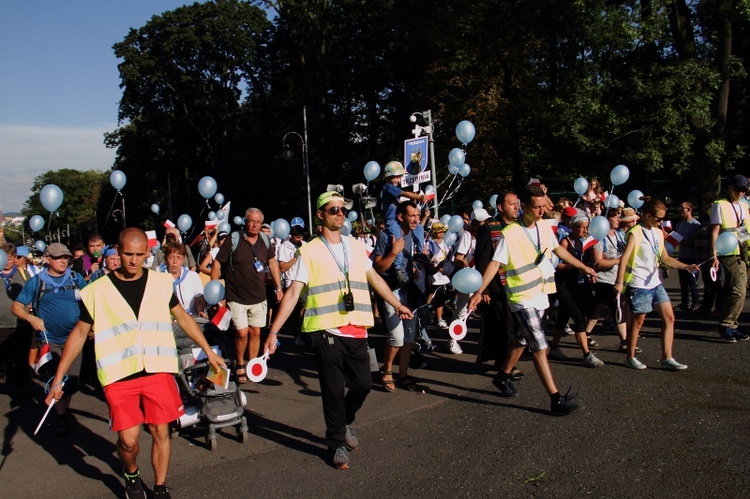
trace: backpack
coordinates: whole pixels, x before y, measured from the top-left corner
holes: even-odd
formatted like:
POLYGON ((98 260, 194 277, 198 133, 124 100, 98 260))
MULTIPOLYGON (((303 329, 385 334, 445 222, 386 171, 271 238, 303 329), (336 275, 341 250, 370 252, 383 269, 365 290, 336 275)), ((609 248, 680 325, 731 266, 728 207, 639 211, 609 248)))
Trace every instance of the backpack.
MULTIPOLYGON (((231 249, 228 262, 229 266, 232 271, 234 270, 233 265, 233 254, 237 248, 239 244, 241 236, 240 231, 234 231, 231 235, 231 249)), ((270 248, 270 240, 266 234, 262 230, 259 234, 259 236, 263 242, 267 250, 270 248)), ((222 278, 225 271, 222 265, 222 278)))
MULTIPOLYGON (((39 306, 41 298, 44 294, 51 291, 46 285, 46 283, 40 278, 38 278, 39 283, 33 307, 33 313, 38 316, 39 306)), ((75 290, 79 289, 77 275, 73 272, 71 275, 71 284, 64 286, 58 289, 64 290, 68 290, 70 289, 75 290)))

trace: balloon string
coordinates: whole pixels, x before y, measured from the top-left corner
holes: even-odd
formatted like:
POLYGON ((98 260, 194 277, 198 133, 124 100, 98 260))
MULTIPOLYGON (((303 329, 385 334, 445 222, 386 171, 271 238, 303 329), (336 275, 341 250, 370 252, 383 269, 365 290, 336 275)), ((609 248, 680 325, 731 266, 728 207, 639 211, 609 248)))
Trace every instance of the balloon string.
POLYGON ((108 212, 107 216, 103 225, 107 225, 106 224, 109 219, 112 213, 115 203, 117 200, 118 195, 122 195, 121 191, 119 190, 118 190, 115 196, 108 212))
MULTIPOLYGON (((195 229, 198 224, 193 224, 192 228, 191 226, 190 234, 186 234, 186 239, 190 239, 194 233, 195 229)), ((205 211, 207 205, 210 209, 210 204, 209 206, 208 201, 206 198, 206 206, 203 206, 201 211, 198 216, 198 220, 200 220, 204 211, 205 211)))
POLYGON ((443 198, 439 201, 438 206, 441 206, 443 202, 450 198, 447 197, 458 175, 457 174, 452 176, 451 181, 447 188, 446 189, 443 195, 443 198))

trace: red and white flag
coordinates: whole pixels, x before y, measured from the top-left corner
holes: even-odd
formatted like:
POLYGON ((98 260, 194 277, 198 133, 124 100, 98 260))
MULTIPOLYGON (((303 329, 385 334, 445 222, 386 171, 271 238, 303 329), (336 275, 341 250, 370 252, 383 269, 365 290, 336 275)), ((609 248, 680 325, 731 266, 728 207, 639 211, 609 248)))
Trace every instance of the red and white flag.
POLYGON ((222 331, 226 331, 229 327, 231 319, 231 312, 227 308, 222 306, 219 309, 215 315, 211 320, 214 325, 222 331))
POLYGON ((149 248, 157 246, 158 242, 156 232, 155 230, 149 230, 151 231, 146 231, 146 233, 148 240, 148 246, 149 248))
POLYGON ((176 226, 177 225, 170 220, 168 219, 164 222, 163 226, 168 229, 171 228, 175 228, 176 226))
POLYGON ((205 223, 205 229, 207 232, 218 226, 219 222, 220 221, 215 219, 213 220, 206 220, 205 223))
POLYGON ((224 212, 225 216, 223 217, 223 221, 225 221, 229 222, 229 215, 231 203, 231 201, 228 201, 221 209, 220 211, 224 212))
POLYGON ((582 253, 584 253, 588 250, 592 248, 596 245, 597 241, 596 239, 590 236, 583 240, 582 243, 582 253))
POLYGON ((677 232, 675 231, 674 231, 670 233, 665 237, 665 241, 670 243, 672 246, 676 248, 683 239, 683 236, 677 232))
POLYGON ((39 370, 43 365, 52 360, 53 357, 48 343, 44 343, 40 349, 38 354, 37 359, 34 365, 34 369, 35 373, 39 374, 39 370))

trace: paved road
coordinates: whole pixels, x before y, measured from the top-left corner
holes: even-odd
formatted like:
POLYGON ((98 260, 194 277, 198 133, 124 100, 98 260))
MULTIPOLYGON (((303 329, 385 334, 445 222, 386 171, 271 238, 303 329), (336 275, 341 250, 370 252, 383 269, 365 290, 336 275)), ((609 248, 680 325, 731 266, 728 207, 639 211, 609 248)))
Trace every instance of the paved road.
MULTIPOLYGON (((624 355, 615 352, 618 342, 615 335, 603 329, 595 331, 599 355, 608 365, 596 370, 582 368, 578 362, 553 363, 553 372, 561 389, 573 384, 586 410, 562 419, 548 416, 548 399, 528 360, 518 366, 527 373, 516 399, 500 399, 491 383, 492 367, 475 364, 476 330, 471 328, 461 356, 439 353, 429 358, 429 368, 414 372, 426 387, 426 393, 385 392, 377 385, 356 422, 361 444, 349 471, 334 470, 326 464, 322 415, 312 357, 295 350, 290 339, 285 339, 282 352, 271 358, 269 377, 262 383, 244 385, 249 398, 250 442, 241 445, 230 433, 220 436, 216 452, 206 450, 199 435, 175 438, 169 484, 175 497, 316 497, 354 494, 365 497, 567 497, 587 495, 617 497, 651 496, 655 497, 746 496, 750 490, 749 439, 750 403, 750 342, 724 343, 713 330, 714 323, 678 311, 675 357, 690 366, 684 373, 659 370, 658 319, 648 317, 641 342, 643 361, 651 368, 636 372, 623 367, 624 355)), ((2 449, 0 465, 0 497, 109 497, 123 494, 119 463, 114 452, 114 435, 107 430, 106 405, 93 394, 77 394, 72 405, 81 425, 68 436, 58 440, 48 426, 36 437, 30 436, 43 411, 37 398, 19 405, 0 394, 2 449)), ((140 463, 147 485, 154 483, 148 463, 149 439, 145 436, 140 463)), ((572 337, 566 337, 564 351, 576 357, 572 337)), ((676 277, 667 280, 669 292, 675 292, 676 277)), ((384 337, 375 334, 372 339, 380 346, 384 337)), ((435 336, 445 346, 445 337, 438 332, 435 336)))

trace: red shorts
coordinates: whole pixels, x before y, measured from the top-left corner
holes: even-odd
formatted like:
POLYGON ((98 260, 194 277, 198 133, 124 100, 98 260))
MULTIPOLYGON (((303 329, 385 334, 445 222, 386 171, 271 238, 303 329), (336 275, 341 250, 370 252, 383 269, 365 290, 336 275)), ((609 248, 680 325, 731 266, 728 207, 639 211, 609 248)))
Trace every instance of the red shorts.
POLYGON ((139 425, 144 422, 148 424, 167 424, 179 418, 185 412, 174 375, 167 373, 156 373, 125 381, 118 381, 104 387, 104 392, 110 413, 110 430, 115 431, 122 431, 139 425))

